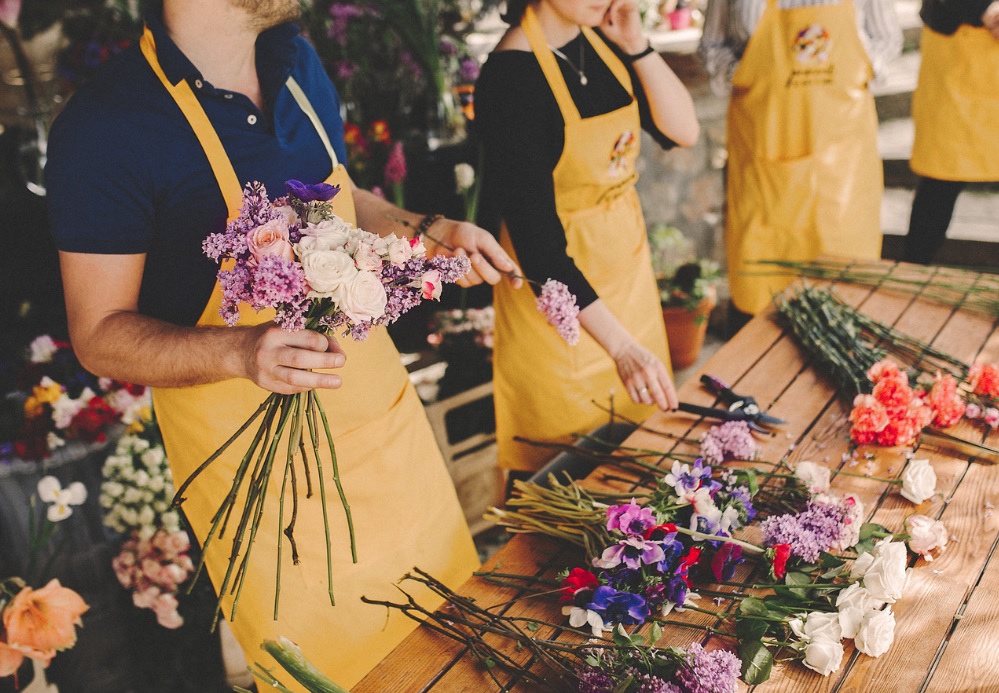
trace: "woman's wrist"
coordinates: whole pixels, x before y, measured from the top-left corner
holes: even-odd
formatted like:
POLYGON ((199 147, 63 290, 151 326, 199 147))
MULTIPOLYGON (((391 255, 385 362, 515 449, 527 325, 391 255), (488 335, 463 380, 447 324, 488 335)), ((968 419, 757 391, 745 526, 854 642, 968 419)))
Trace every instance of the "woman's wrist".
POLYGON ((656 52, 650 41, 646 41, 645 47, 635 52, 626 54, 625 59, 626 64, 632 64, 656 52))

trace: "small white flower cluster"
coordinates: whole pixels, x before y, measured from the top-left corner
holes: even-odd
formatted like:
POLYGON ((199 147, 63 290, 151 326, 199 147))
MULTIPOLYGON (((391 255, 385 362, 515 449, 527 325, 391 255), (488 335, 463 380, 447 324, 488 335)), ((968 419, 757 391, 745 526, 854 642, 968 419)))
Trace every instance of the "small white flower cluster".
POLYGON ((151 443, 146 428, 143 433, 123 435, 119 440, 115 452, 106 459, 103 469, 103 479, 99 500, 101 507, 105 509, 104 524, 122 534, 137 532, 140 539, 149 541, 160 527, 169 532, 177 532, 180 528, 179 514, 170 507, 174 491, 171 472, 161 442, 151 443))
POLYGON ((844 653, 843 638, 852 638, 858 651, 872 657, 882 656, 894 641, 895 619, 891 606, 901 597, 906 581, 907 551, 904 543, 884 539, 870 552, 860 554, 851 569, 850 578, 855 581, 839 593, 836 600, 836 612, 813 612, 791 619, 789 626, 798 640, 796 647, 803 652, 805 666, 827 677, 840 669, 844 653))

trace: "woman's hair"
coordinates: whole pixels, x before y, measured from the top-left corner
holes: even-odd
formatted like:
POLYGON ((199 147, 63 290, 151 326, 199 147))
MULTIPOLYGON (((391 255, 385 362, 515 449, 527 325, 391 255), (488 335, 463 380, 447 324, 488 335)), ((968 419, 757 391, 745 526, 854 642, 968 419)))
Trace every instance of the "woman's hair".
POLYGON ((539 0, 507 0, 505 13, 500 17, 511 26, 517 26, 519 25, 526 10, 527 5, 534 4, 539 0))

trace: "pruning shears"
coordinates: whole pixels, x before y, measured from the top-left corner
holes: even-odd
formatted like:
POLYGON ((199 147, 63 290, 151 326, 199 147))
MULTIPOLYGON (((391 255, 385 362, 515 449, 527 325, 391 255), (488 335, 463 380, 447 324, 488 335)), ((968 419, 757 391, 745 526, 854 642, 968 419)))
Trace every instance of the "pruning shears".
POLYGON ((701 376, 700 382, 727 404, 727 408, 702 406, 683 402, 679 402, 679 410, 707 417, 728 421, 745 421, 752 430, 759 432, 770 432, 761 425, 784 425, 786 421, 763 412, 756 401, 752 396, 737 395, 723 380, 707 374, 701 376))

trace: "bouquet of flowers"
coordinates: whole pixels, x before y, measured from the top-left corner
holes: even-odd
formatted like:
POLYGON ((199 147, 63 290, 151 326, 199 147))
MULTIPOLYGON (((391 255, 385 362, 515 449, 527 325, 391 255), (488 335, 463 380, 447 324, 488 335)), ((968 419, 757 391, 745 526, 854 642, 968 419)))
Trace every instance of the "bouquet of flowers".
MULTIPOLYGON (((271 201, 263 185, 252 182, 244 190, 241 214, 221 233, 213 233, 202 243, 206 256, 226 265, 217 273, 224 293, 220 314, 228 325, 237 324, 243 304, 256 310, 275 309, 275 322, 287 331, 306 329, 364 340, 372 327, 389 324, 425 299, 438 299, 444 283, 453 283, 470 270, 468 257, 428 258, 420 238, 380 237, 353 226, 334 214, 330 202, 340 188, 326 184, 308 185, 294 179, 287 182, 287 195, 271 201)), ((222 536, 244 482, 248 489, 233 540, 229 569, 217 592, 224 596, 232 587, 235 597, 230 618, 234 617, 246 564, 250 557, 271 475, 279 473, 292 489, 292 520, 285 533, 291 543, 293 561, 299 561, 293 533, 297 504, 294 458, 300 453, 307 471, 306 430, 314 456, 324 516, 326 475, 319 458, 320 438, 323 434, 332 456, 332 478, 341 499, 349 530, 352 557, 357 561, 353 525, 345 493, 340 481, 332 435, 321 399, 311 392, 290 395, 270 394, 240 429, 204 462, 178 489, 174 503, 181 504, 186 487, 260 417, 258 428, 234 475, 232 487, 225 495, 203 544, 205 553, 216 535, 222 536), (288 445, 279 456, 280 441, 286 435, 288 445)), ((332 582, 331 543, 326 522, 328 579, 332 582)), ((280 560, 278 556, 276 601, 280 593, 280 560)), ((278 517, 284 525, 283 503, 278 517)))
POLYGON ((148 410, 151 400, 147 388, 93 376, 81 367, 68 343, 43 335, 33 340, 28 349, 27 361, 12 376, 13 391, 4 400, 4 430, 0 430, 0 438, 12 441, 9 449, 3 451, 3 457, 12 454, 22 459, 44 459, 71 440, 89 444, 105 442, 110 427, 119 423, 132 425, 148 410))

